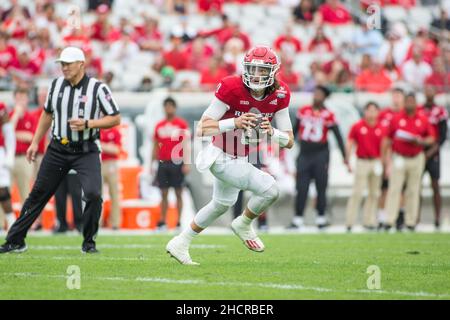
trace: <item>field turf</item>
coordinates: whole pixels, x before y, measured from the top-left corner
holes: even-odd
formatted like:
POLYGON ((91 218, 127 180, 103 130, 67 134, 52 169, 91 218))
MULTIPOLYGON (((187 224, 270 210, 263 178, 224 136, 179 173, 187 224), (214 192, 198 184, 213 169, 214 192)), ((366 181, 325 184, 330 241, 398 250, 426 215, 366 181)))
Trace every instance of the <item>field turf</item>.
POLYGON ((167 235, 134 236, 126 235, 100 235, 97 240, 100 255, 84 255, 80 253, 81 236, 31 236, 27 238, 28 252, 21 254, 0 254, 0 299, 212 299, 450 299, 450 234, 438 233, 395 234, 301 234, 279 235, 266 234, 261 236, 267 248, 264 253, 252 253, 233 235, 202 235, 194 240, 191 255, 194 261, 200 262, 201 266, 182 266, 168 256, 164 246, 171 237, 167 235), (367 273, 368 266, 376 265, 380 271, 380 289, 368 289, 367 281, 371 274, 367 273), (67 285, 74 284, 72 276, 68 277, 78 267, 80 271, 80 289, 69 289, 67 285))

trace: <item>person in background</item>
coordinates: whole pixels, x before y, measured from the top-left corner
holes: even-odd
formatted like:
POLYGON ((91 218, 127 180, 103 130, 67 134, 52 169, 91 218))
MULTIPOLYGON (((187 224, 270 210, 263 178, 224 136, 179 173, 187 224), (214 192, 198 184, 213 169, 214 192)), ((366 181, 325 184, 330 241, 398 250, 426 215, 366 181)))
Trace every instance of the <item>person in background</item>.
POLYGON ((295 23, 306 24, 313 22, 316 9, 315 9, 314 5, 313 0, 302 0, 298 5, 293 8, 293 13, 295 23))
POLYGON ((6 218, 7 227, 8 229, 14 224, 16 217, 13 211, 10 192, 11 181, 10 172, 14 165, 14 159, 16 144, 13 125, 9 122, 9 116, 4 103, 0 102, 0 203, 6 218))
POLYGON ((338 0, 326 0, 326 2, 320 6, 319 6, 317 14, 318 18, 317 18, 320 23, 324 23, 329 24, 334 26, 337 25, 344 25, 352 22, 352 18, 350 13, 346 7, 338 0))
POLYGON ((327 204, 326 193, 328 185, 328 172, 330 157, 330 153, 328 141, 328 131, 331 130, 335 135, 337 142, 345 163, 347 162, 344 143, 334 113, 325 107, 325 102, 331 93, 325 86, 319 86, 314 90, 313 104, 304 106, 298 109, 296 125, 294 127, 294 134, 298 133, 298 137, 300 144, 300 153, 297 160, 297 193, 295 207, 295 215, 288 229, 298 229, 304 226, 303 217, 308 195, 309 187, 311 180, 315 181, 317 192, 317 203, 316 208, 318 212, 316 223, 319 229, 325 228, 328 224, 325 214, 327 204))
POLYGON ((114 127, 106 130, 101 130, 100 135, 100 139, 102 150, 102 174, 103 182, 107 185, 111 202, 111 226, 113 230, 118 230, 121 225, 121 214, 119 202, 120 201, 119 188, 119 172, 118 161, 121 148, 121 134, 118 127, 114 127))
POLYGON ((431 184, 433 191, 433 199, 435 219, 434 223, 437 230, 440 228, 440 220, 442 204, 439 181, 440 177, 440 149, 444 143, 447 137, 447 133, 448 129, 447 125, 448 117, 448 113, 445 107, 436 105, 435 101, 436 89, 432 86, 425 86, 425 92, 426 102, 419 110, 419 112, 423 113, 434 128, 436 135, 436 143, 429 147, 425 148, 425 155, 426 159, 425 172, 428 172, 431 179, 431 184))
MULTIPOLYGON (((347 203, 346 220, 347 231, 351 231, 360 208, 363 193, 367 188, 368 194, 363 211, 363 226, 369 230, 374 230, 377 226, 377 209, 382 179, 381 146, 384 131, 378 120, 379 110, 378 104, 374 102, 368 102, 364 108, 364 117, 352 126, 348 138, 346 149, 346 155, 349 160, 355 145, 357 158, 352 194, 347 203)), ((353 172, 349 162, 348 166, 349 172, 353 172)))
POLYGON ((14 91, 14 108, 10 116, 11 122, 15 130, 16 140, 16 152, 14 166, 12 173, 13 179, 17 185, 21 201, 22 205, 30 192, 33 173, 33 166, 28 163, 26 157, 26 152, 31 143, 36 126, 34 117, 31 111, 28 110, 29 100, 29 90, 24 88, 19 88, 14 91))
POLYGON ((408 93, 405 99, 405 108, 392 120, 382 148, 383 162, 388 173, 390 171, 389 186, 386 203, 386 209, 388 217, 385 230, 389 230, 396 221, 398 215, 401 202, 401 196, 404 185, 406 183, 405 198, 405 222, 406 226, 409 231, 414 231, 416 226, 419 212, 420 194, 422 176, 425 168, 425 157, 424 148, 432 146, 436 139, 436 135, 433 127, 422 113, 418 112, 416 98, 414 93, 408 93))
MULTIPOLYGON (((182 197, 184 178, 190 171, 190 135, 188 123, 182 118, 176 115, 176 102, 173 98, 169 97, 164 100, 163 105, 165 113, 165 118, 157 123, 155 128, 153 140, 153 148, 151 160, 152 167, 157 166, 154 164, 158 163, 156 175, 156 180, 162 195, 160 220, 158 224, 159 230, 166 230, 166 221, 168 206, 168 196, 169 188, 174 188, 177 201, 177 208, 179 216, 181 216, 183 206, 182 197)), ((153 168, 151 168, 151 176, 155 173, 153 168)))
MULTIPOLYGON (((379 121, 385 133, 388 131, 391 124, 396 115, 403 111, 405 103, 405 92, 403 88, 396 86, 391 91, 392 107, 387 107, 380 111, 379 116, 379 121)), ((381 188, 381 194, 379 200, 379 211, 378 215, 379 225, 379 230, 383 227, 386 221, 387 217, 385 209, 387 192, 389 187, 389 172, 384 171, 383 176, 381 188)), ((397 230, 402 230, 404 223, 404 206, 403 195, 401 205, 399 211, 398 218, 396 222, 396 226, 397 230)))
POLYGON ((422 48, 415 47, 412 52, 412 58, 408 60, 403 64, 402 71, 402 75, 405 81, 409 83, 415 90, 422 90, 424 86, 426 79, 431 76, 433 72, 430 64, 423 59, 422 48))
POLYGON ((78 178, 75 170, 70 170, 64 179, 62 180, 55 193, 55 202, 57 218, 57 225, 55 229, 54 228, 54 233, 65 233, 70 229, 67 220, 66 216, 67 208, 67 198, 70 194, 72 204, 73 214, 73 220, 75 228, 81 233, 82 231, 82 189, 81 184, 78 178))

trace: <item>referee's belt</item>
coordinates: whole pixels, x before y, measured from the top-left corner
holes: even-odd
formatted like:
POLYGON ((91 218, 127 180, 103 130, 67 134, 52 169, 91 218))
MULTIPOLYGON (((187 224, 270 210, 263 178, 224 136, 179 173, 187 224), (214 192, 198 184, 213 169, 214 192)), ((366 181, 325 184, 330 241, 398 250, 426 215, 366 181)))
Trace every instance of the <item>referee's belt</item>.
POLYGON ((52 140, 66 147, 70 148, 74 148, 74 149, 78 148, 82 148, 85 143, 89 142, 93 142, 96 140, 94 139, 85 140, 79 141, 71 141, 66 137, 61 138, 59 137, 54 137, 56 136, 52 137, 52 140))

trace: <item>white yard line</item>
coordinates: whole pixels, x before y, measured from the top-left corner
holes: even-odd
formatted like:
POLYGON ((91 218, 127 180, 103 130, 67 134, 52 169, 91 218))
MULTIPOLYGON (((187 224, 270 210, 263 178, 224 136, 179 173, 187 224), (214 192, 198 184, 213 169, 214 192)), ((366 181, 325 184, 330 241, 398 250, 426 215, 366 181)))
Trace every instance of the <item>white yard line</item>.
MULTIPOLYGON (((297 284, 258 283, 244 282, 210 282, 199 279, 175 279, 152 277, 139 277, 135 278, 115 277, 86 277, 86 280, 107 281, 134 282, 143 282, 186 285, 186 284, 210 286, 229 287, 249 287, 253 288, 258 287, 280 290, 303 291, 328 292, 331 293, 353 293, 376 294, 385 294, 415 297, 446 298, 450 298, 450 294, 438 294, 420 291, 420 292, 377 290, 367 290, 362 289, 358 290, 341 290, 328 288, 304 286, 297 284)), ((1 273, 2 276, 11 276, 29 278, 29 277, 42 278, 50 278, 65 279, 68 277, 64 275, 51 275, 32 273, 1 273)))
MULTIPOLYGON (((106 244, 102 243, 97 246, 98 250, 105 249, 144 249, 161 248, 164 247, 160 245, 146 244, 106 244)), ((28 248, 31 250, 81 250, 81 245, 33 245, 28 248)), ((195 249, 214 249, 227 247, 224 245, 220 245, 198 244, 193 244, 191 247, 195 249)))

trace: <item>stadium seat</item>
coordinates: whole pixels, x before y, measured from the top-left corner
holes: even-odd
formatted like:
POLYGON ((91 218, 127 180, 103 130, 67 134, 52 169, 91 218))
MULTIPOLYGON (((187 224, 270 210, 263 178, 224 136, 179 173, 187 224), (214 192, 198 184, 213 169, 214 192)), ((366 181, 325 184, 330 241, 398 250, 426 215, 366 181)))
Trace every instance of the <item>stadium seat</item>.
POLYGON ((243 5, 242 8, 242 17, 241 21, 243 22, 246 20, 263 20, 266 18, 266 14, 265 7, 258 5, 253 4, 249 4, 247 5, 243 5))
POLYGON ((198 87, 200 83, 200 73, 195 71, 191 71, 185 70, 184 71, 180 71, 175 74, 175 78, 173 86, 175 88, 180 88, 185 81, 187 81, 194 87, 198 87))
POLYGON ((269 6, 267 9, 268 14, 273 17, 277 18, 280 22, 284 21, 285 22, 289 21, 290 18, 291 20, 291 12, 289 8, 284 6, 279 5, 275 5, 273 6, 269 6))
POLYGON ((386 6, 384 10, 384 14, 386 18, 389 22, 406 21, 407 19, 407 14, 406 10, 402 7, 398 6, 386 6))

